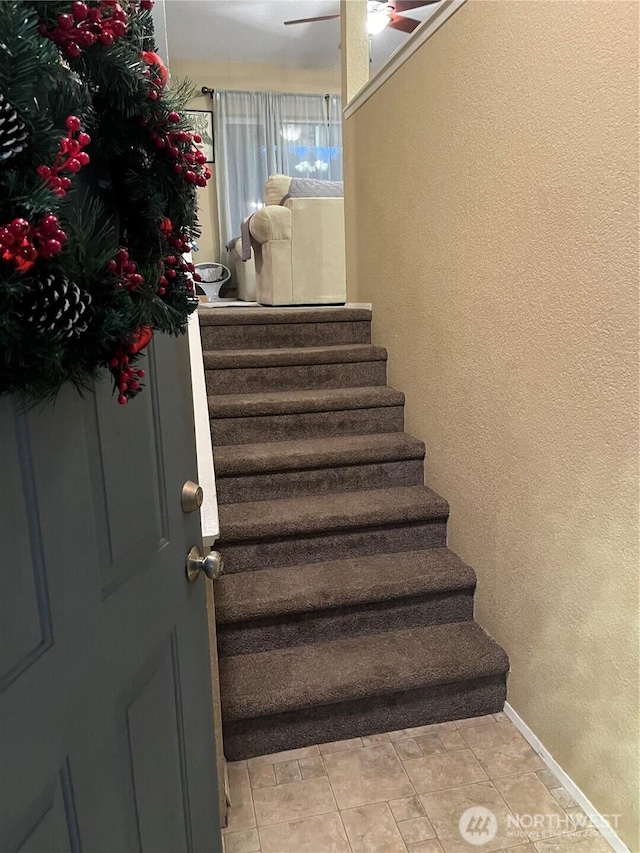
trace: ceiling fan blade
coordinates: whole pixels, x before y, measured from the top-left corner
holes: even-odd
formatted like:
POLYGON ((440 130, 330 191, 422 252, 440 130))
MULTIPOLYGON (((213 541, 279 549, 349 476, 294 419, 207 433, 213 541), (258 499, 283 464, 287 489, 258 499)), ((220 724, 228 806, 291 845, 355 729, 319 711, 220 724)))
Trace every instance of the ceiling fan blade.
POLYGON ((399 13, 422 7, 440 1, 438 0, 391 0, 390 5, 393 9, 395 13, 399 13))
POLYGON ((329 20, 337 19, 341 18, 339 14, 337 15, 333 15, 321 16, 310 18, 301 19, 285 21, 283 25, 290 25, 329 20))
POLYGON ((390 22, 388 25, 389 28, 398 30, 407 33, 411 33, 420 25, 421 21, 398 15, 390 15, 390 22))

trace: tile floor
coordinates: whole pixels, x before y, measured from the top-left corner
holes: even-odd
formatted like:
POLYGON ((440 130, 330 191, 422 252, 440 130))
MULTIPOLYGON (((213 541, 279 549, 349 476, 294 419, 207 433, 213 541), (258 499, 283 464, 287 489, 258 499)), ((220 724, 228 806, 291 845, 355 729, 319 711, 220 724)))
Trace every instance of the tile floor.
POLYGON ((223 833, 225 853, 469 853, 475 851, 521 853, 611 853, 611 848, 503 713, 307 747, 228 764, 231 799, 227 828, 223 833), (460 821, 467 809, 475 810, 460 821))

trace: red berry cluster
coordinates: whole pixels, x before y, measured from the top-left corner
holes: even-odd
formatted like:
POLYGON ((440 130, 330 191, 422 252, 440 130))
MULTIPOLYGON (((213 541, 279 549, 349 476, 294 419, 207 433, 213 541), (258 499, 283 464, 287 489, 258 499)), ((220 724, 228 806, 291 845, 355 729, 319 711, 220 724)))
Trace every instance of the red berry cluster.
POLYGON ((192 291, 191 280, 192 276, 200 280, 200 276, 195 271, 195 266, 184 259, 183 254, 192 251, 187 235, 174 233, 172 221, 167 217, 161 217, 159 221, 159 228, 162 238, 171 245, 177 254, 170 253, 164 259, 159 262, 160 273, 158 293, 162 297, 166 292, 167 287, 177 278, 179 271, 187 274, 187 285, 192 291))
POLYGON ((115 356, 109 361, 109 366, 116 379, 119 395, 118 400, 119 404, 125 404, 142 390, 139 380, 145 377, 145 370, 133 368, 130 363, 131 358, 147 346, 151 340, 153 333, 151 326, 146 325, 140 327, 136 330, 130 343, 120 345, 115 356))
MULTIPOLYGON (((158 293, 161 297, 166 293, 166 289, 175 281, 180 273, 185 274, 187 287, 193 293, 192 275, 195 275, 195 266, 186 260, 182 254, 169 254, 160 262, 161 270, 161 274, 159 278, 159 284, 158 293)), ((182 251, 189 251, 189 246, 188 248, 182 251)))
POLYGON ((37 167, 37 174, 46 182, 57 196, 64 197, 71 184, 71 179, 67 176, 59 176, 64 171, 76 173, 90 162, 90 156, 83 150, 91 141, 89 134, 80 131, 81 125, 80 119, 75 116, 69 116, 66 120, 67 135, 60 140, 59 151, 52 167, 43 164, 37 167))
POLYGON ((118 280, 116 286, 121 289, 124 288, 131 291, 135 290, 144 283, 143 276, 138 273, 136 264, 130 258, 128 251, 122 247, 116 255, 115 259, 109 260, 108 271, 116 275, 118 280))
MULTIPOLYGON (((100 0, 97 4, 91 5, 81 0, 76 0, 72 4, 70 13, 58 15, 56 25, 50 29, 44 22, 39 25, 40 33, 55 42, 69 58, 75 59, 80 56, 84 48, 89 48, 98 43, 108 46, 113 44, 116 39, 125 35, 128 29, 127 14, 116 0, 100 0)), ((141 0, 140 7, 149 10, 153 5, 152 0, 141 0)))
POLYGON ((173 166, 174 172, 183 176, 188 183, 202 187, 206 186, 207 182, 211 177, 211 170, 205 166, 207 156, 195 146, 203 141, 201 136, 183 129, 171 130, 170 125, 180 123, 180 116, 175 110, 168 113, 166 122, 156 125, 151 132, 151 141, 158 150, 165 150, 168 157, 175 162, 173 166))
POLYGON ((109 362, 110 369, 116 376, 119 393, 118 402, 122 405, 128 403, 129 399, 135 396, 141 389, 139 380, 145 377, 145 373, 144 369, 135 369, 131 367, 128 353, 126 352, 124 348, 120 348, 117 355, 109 362))
POLYGON ((25 272, 39 259, 47 260, 60 253, 67 238, 66 234, 61 229, 57 217, 52 214, 46 214, 37 226, 33 226, 26 220, 22 218, 16 218, 9 223, 0 227, 0 255, 2 259, 13 264, 18 271, 25 272))
POLYGON ((188 236, 183 233, 173 232, 171 221, 165 218, 160 226, 164 238, 174 250, 159 262, 160 273, 158 294, 162 296, 166 292, 166 288, 175 281, 180 273, 185 275, 187 288, 192 292, 194 291, 193 280, 200 281, 201 277, 196 271, 193 263, 187 261, 183 254, 191 252, 191 247, 188 236))

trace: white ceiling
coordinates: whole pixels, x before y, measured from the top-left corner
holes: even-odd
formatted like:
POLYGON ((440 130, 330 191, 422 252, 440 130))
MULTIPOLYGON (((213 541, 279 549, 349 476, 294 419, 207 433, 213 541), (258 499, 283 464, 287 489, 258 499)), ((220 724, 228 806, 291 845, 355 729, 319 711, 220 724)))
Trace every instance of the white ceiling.
MULTIPOLYGON (((339 50, 340 28, 338 20, 284 27, 285 20, 335 14, 339 13, 339 0, 166 0, 167 26, 170 53, 174 58, 231 62, 249 62, 307 67, 337 67, 340 62, 339 50)), ((386 28, 382 33, 374 37, 372 45, 372 69, 379 67, 408 38, 405 34, 386 28)), ((428 6, 413 11, 408 16, 423 19, 433 8, 428 6)))

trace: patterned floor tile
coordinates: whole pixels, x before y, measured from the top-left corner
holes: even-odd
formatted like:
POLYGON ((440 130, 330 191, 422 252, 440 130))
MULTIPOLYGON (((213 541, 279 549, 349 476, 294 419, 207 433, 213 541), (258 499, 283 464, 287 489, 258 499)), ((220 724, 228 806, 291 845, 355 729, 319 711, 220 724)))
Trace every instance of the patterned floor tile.
POLYGON ((459 731, 454 731, 452 732, 442 732, 438 734, 438 737, 445 750, 452 750, 468 748, 468 745, 459 731))
POLYGON ((321 754, 327 754, 361 747, 363 745, 360 737, 351 739, 328 743, 320 745, 319 749, 321 754))
POLYGON ((406 843, 415 843, 433 838, 435 838, 436 834, 428 818, 426 817, 420 817, 398 822, 398 827, 403 838, 406 843))
POLYGON ((259 828, 262 853, 351 853, 342 822, 337 811, 323 815, 259 828))
POLYGON ((603 837, 595 830, 567 834, 559 837, 549 839, 535 843, 535 848, 538 853, 612 853, 612 849, 603 837))
POLYGON ((291 782, 300 781, 302 778, 301 772, 298 761, 292 760, 294 761, 289 761, 277 763, 273 767, 277 784, 283 784, 291 782))
POLYGON ((473 849, 489 853, 611 853, 611 847, 502 711, 494 715, 421 726, 295 749, 228 764, 231 806, 223 836, 223 853, 470 853, 473 849))
POLYGON ((227 764, 231 807, 228 813, 228 830, 244 830, 255 826, 256 822, 247 766, 245 762, 227 764))
POLYGON ((456 728, 465 728, 491 724, 496 722, 494 715, 491 714, 477 717, 467 718, 455 721, 456 728))
POLYGON ((475 727, 465 727, 461 729, 462 735, 492 779, 507 775, 520 774, 532 771, 536 771, 544 768, 544 763, 510 722, 503 722, 490 725, 486 725, 475 727))
POLYGON ((414 818, 421 817, 425 815, 424 809, 418 797, 416 796, 391 801, 389 804, 394 817, 396 821, 408 820, 414 818))
POLYGON ((316 745, 295 749, 286 751, 252 758, 247 761, 247 766, 254 766, 266 764, 274 764, 290 760, 296 760, 302 758, 312 757, 319 754, 319 747, 316 745))
POLYGON ((404 766, 415 789, 419 793, 424 793, 481 781, 488 780, 487 776, 471 749, 441 753, 423 758, 405 761, 404 766))
POLYGON ((389 732, 389 738, 393 741, 401 739, 445 731, 455 731, 455 723, 451 722, 443 722, 411 728, 389 732))
POLYGON ((495 788, 489 784, 472 784, 421 795, 421 800, 445 853, 468 853, 474 849, 490 853, 507 849, 527 842, 527 837, 495 788))
POLYGON ((304 758, 299 760, 298 763, 301 773, 303 779, 313 778, 327 775, 326 774, 326 769, 322 757, 318 755, 310 758, 304 758))
POLYGON ((257 829, 246 830, 226 833, 224 837, 224 843, 225 853, 260 853, 260 844, 257 829))
POLYGON ((414 844, 408 844, 407 849, 408 853, 444 853, 442 846, 436 839, 431 839, 426 841, 422 841, 414 844))
POLYGON ((330 781, 340 808, 351 808, 375 802, 391 800, 413 795, 415 792, 391 743, 377 746, 350 750, 328 754, 324 757, 330 781))
POLYGON ((254 790, 253 795, 256 818, 258 826, 270 825, 331 812, 337 809, 336 803, 328 781, 326 777, 306 780, 254 790))
POLYGON ((276 784, 276 778, 273 765, 267 764, 262 765, 252 766, 248 767, 249 778, 252 789, 272 786, 276 784))
POLYGON ((495 786, 511 810, 516 816, 531 841, 538 841, 546 838, 560 835, 569 831, 573 828, 565 813, 535 773, 530 773, 493 780, 495 786))
POLYGON ((389 807, 386 803, 376 803, 342 811, 341 815, 344 825, 353 853, 405 853, 405 846, 400 832, 389 807))

